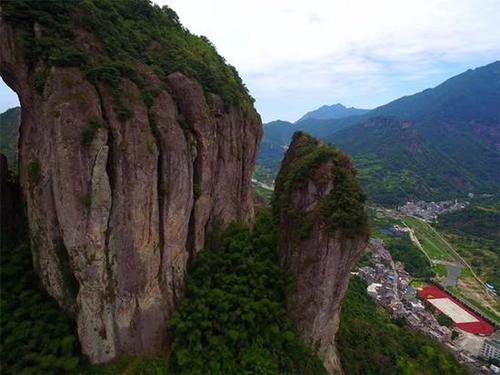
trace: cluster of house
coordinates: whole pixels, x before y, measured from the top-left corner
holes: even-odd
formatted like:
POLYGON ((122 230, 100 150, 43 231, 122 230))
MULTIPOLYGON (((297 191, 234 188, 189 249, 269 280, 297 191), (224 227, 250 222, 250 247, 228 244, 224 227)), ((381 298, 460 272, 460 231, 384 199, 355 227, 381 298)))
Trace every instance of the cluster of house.
POLYGON ((402 214, 406 216, 416 216, 421 218, 429 222, 436 220, 439 215, 446 213, 452 212, 463 209, 469 205, 469 202, 460 202, 457 200, 449 200, 447 201, 433 202, 419 201, 410 201, 403 205, 398 207, 397 210, 402 214))
POLYGON ((417 297, 416 290, 410 284, 412 278, 405 270, 403 264, 399 262, 393 262, 392 258, 389 252, 385 247, 383 241, 378 239, 371 239, 369 246, 371 253, 372 265, 363 267, 358 270, 359 276, 365 280, 368 284, 367 293, 384 307, 393 317, 405 319, 409 326, 426 333, 438 340, 445 342, 451 340, 452 331, 448 328, 440 325, 434 316, 430 311, 426 310, 423 304, 417 297))
MULTIPOLYGON (((417 290, 410 285, 412 278, 405 270, 402 263, 393 261, 391 256, 384 244, 383 240, 372 238, 369 243, 369 248, 371 255, 371 265, 362 267, 357 270, 356 274, 368 283, 367 293, 380 304, 395 318, 403 318, 409 326, 426 334, 443 343, 450 348, 461 362, 466 364, 475 373, 500 373, 500 369, 493 365, 486 367, 478 357, 489 359, 494 357, 494 350, 488 347, 488 353, 492 356, 487 356, 482 353, 477 356, 472 355, 461 347, 453 344, 452 339, 452 330, 445 326, 441 326, 431 311, 427 310, 421 300, 417 298, 417 290)), ((499 342, 487 339, 483 347, 488 343, 494 343, 498 346, 499 342)))

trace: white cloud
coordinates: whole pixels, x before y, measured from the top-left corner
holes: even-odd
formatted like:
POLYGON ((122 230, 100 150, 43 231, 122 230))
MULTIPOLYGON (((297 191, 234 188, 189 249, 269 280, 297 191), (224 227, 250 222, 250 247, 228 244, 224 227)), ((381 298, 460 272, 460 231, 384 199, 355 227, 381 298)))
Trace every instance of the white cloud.
MULTIPOLYGON (((194 33, 207 36, 227 60, 237 68, 256 100, 256 104, 265 121, 280 118, 293 120, 317 106, 338 102, 361 107, 372 107, 436 84, 449 77, 470 68, 486 64, 500 58, 500 0, 494 0, 230 0, 152 0, 159 5, 168 4, 178 13, 183 24, 194 33)), ((8 92, 0 86, 0 99, 7 99, 8 92)))
POLYGON ((411 89, 426 87, 465 69, 490 62, 500 57, 500 29, 497 25, 500 15, 500 2, 496 0, 308 0, 204 0, 153 0, 159 4, 168 4, 178 13, 182 22, 194 33, 205 35, 216 45, 220 53, 238 69, 257 101, 257 106, 267 121, 277 117, 293 119, 310 108, 300 108, 300 97, 305 106, 321 98, 326 101, 318 104, 331 104, 325 100, 347 100, 349 105, 373 106, 400 95, 411 93, 411 89), (297 104, 282 113, 283 108, 269 106, 273 101, 286 102, 286 97, 297 104))

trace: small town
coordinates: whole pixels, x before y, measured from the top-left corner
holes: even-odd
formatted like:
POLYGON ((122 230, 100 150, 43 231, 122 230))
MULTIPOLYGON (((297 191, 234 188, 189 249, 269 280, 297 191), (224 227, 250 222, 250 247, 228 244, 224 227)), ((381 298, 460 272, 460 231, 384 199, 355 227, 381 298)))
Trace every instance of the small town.
POLYGON ((423 201, 409 201, 405 204, 397 208, 398 212, 406 216, 414 216, 419 217, 429 222, 433 222, 437 219, 439 215, 456 211, 466 208, 470 204, 468 201, 460 202, 456 200, 451 200, 435 202, 433 201, 429 202, 423 201))
MULTIPOLYGON (((371 238, 368 247, 370 254, 370 265, 361 267, 354 273, 368 283, 367 292, 373 299, 387 310, 394 319, 404 319, 407 325, 432 337, 445 345, 454 353, 458 360, 476 374, 500 374, 500 368, 487 362, 490 358, 498 360, 500 356, 500 336, 498 331, 491 336, 473 334, 456 327, 456 324, 446 324, 450 327, 440 324, 430 304, 426 304, 419 295, 418 288, 412 285, 412 276, 406 271, 402 263, 393 260, 382 239, 371 238)), ((452 319, 449 323, 456 323, 452 319)))

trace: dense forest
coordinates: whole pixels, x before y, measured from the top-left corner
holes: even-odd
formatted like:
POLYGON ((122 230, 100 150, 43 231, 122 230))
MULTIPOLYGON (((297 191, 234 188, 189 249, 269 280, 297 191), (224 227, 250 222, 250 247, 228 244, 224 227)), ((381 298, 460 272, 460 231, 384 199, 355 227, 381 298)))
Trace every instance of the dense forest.
POLYGON ((276 251, 276 234, 270 213, 264 211, 259 215, 254 230, 236 226, 229 229, 218 244, 201 253, 188 273, 186 295, 178 312, 169 325, 173 335, 172 365, 175 372, 190 374, 204 373, 219 374, 324 374, 321 362, 305 349, 292 323, 286 316, 285 291, 288 285, 286 276, 279 267, 276 251))
POLYGON ((14 248, 8 243, 2 250, 0 275, 2 284, 0 314, 2 372, 6 374, 72 373, 113 374, 126 372, 136 374, 203 374, 242 374, 320 374, 324 373, 321 362, 305 349, 292 323, 286 316, 285 291, 289 281, 278 265, 276 250, 276 234, 270 213, 266 210, 259 215, 254 230, 235 225, 222 235, 213 237, 211 245, 201 253, 189 269, 185 298, 168 328, 172 338, 172 349, 169 362, 167 352, 156 356, 137 359, 127 356, 107 366, 91 366, 80 354, 73 319, 60 311, 56 304, 41 288, 36 274, 33 269, 29 246, 23 243, 14 248))
MULTIPOLYGON (((22 244, 14 248, 2 248, 1 266, 1 344, 2 372, 6 374, 72 373, 107 374, 127 373, 138 374, 242 374, 320 374, 324 372, 320 360, 305 349, 292 323, 287 317, 284 296, 291 282, 278 266, 276 250, 276 233, 270 213, 265 209, 259 215, 254 230, 235 225, 219 236, 213 236, 210 246, 202 252, 189 269, 185 298, 168 328, 172 338, 172 352, 138 359, 123 357, 116 362, 105 366, 90 366, 80 354, 74 324, 71 317, 63 314, 49 296, 42 291, 32 266, 29 246, 22 244)), ((351 282, 343 305, 338 340, 339 353, 346 374, 465 374, 447 350, 430 338, 391 320, 388 314, 368 297, 364 282, 355 277, 351 282)))

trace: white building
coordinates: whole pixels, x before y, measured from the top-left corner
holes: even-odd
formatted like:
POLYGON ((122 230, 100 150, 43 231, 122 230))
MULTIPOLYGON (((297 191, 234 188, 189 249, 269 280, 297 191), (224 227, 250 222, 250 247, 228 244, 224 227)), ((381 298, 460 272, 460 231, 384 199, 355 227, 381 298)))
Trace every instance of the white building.
POLYGON ((497 332, 489 338, 485 339, 480 354, 483 357, 487 359, 494 359, 498 361, 500 361, 500 333, 497 332))

